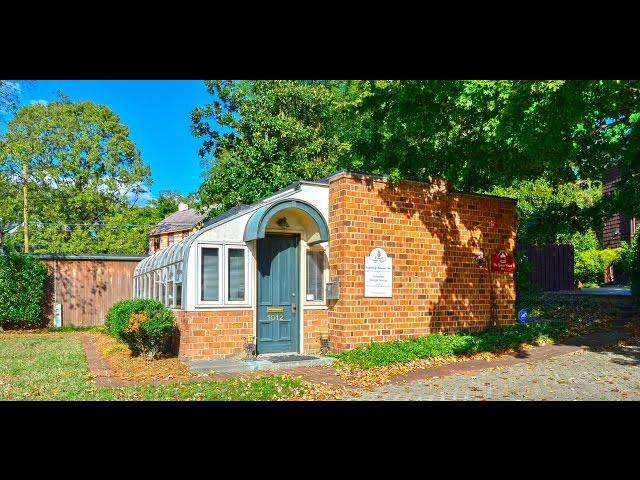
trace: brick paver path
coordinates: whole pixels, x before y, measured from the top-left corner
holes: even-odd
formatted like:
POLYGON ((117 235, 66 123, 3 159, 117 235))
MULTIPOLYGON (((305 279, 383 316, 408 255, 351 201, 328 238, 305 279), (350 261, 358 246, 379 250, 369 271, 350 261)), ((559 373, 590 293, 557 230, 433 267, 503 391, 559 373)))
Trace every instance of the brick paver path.
POLYGON ((345 398, 345 400, 640 400, 640 346, 626 347, 613 347, 598 351, 589 350, 542 360, 529 361, 510 366, 446 376, 396 382, 382 386, 370 392, 365 392, 358 398, 345 398))

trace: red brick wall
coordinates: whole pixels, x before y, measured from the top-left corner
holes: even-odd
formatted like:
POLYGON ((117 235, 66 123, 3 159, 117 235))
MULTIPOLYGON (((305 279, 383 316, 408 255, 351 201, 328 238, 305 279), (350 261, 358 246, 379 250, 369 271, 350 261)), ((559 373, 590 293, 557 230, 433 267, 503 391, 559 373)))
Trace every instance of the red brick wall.
POLYGON ((187 312, 179 310, 173 310, 180 333, 179 354, 180 359, 196 360, 229 358, 244 356, 248 336, 253 335, 253 310, 215 311, 205 311, 187 312))
MULTIPOLYGON (((437 331, 452 331, 464 328, 479 329, 492 325, 492 296, 488 269, 476 265, 474 251, 483 250, 486 258, 500 247, 512 252, 515 247, 516 203, 508 200, 448 192, 444 179, 434 179, 433 183, 403 182, 392 188, 385 180, 372 177, 344 174, 331 180, 329 197, 330 275, 340 277, 340 299, 329 306, 328 319, 332 350, 344 350, 375 341, 387 341, 428 334, 437 331), (376 247, 383 248, 393 260, 393 298, 364 298, 364 258, 376 247)), ((498 325, 514 323, 515 284, 512 274, 491 273, 495 296, 495 312, 498 325)))
POLYGON ((304 353, 318 353, 321 351, 320 334, 328 331, 328 318, 326 309, 304 309, 304 353))

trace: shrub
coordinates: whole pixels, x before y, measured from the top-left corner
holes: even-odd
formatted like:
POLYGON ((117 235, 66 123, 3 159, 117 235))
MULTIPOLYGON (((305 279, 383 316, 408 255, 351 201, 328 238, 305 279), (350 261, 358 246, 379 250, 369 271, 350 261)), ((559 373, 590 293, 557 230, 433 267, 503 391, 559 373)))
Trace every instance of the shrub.
POLYGON ((175 323, 172 312, 156 300, 144 299, 126 300, 118 302, 111 307, 106 316, 105 325, 112 336, 128 344, 134 355, 142 355, 149 359, 157 358, 165 349, 175 329, 175 323))
POLYGON ((582 283, 599 284, 604 282, 604 273, 606 268, 613 265, 616 270, 617 275, 627 271, 627 252, 628 248, 626 244, 618 248, 608 249, 594 249, 577 252, 575 256, 574 276, 576 281, 581 281, 582 283))
POLYGON ((628 266, 630 277, 632 295, 636 303, 640 303, 640 247, 639 243, 640 235, 640 229, 636 233, 629 251, 628 258, 628 266))
POLYGON ((37 326, 43 324, 42 313, 42 308, 44 297, 47 272, 46 268, 42 262, 25 254, 12 254, 0 255, 0 326, 22 327, 37 326))
POLYGON ((531 282, 529 277, 533 267, 533 263, 524 252, 516 252, 515 254, 516 266, 514 276, 515 276, 516 292, 518 296, 524 295, 530 293, 536 292, 540 289, 531 282))

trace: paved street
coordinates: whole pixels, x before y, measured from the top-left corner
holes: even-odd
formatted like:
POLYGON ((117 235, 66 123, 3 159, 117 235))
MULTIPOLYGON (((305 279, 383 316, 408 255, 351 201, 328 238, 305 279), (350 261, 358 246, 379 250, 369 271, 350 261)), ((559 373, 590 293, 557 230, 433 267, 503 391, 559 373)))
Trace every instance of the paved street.
POLYGON ((384 385, 371 392, 364 392, 359 400, 640 400, 640 345, 631 347, 612 347, 602 351, 590 351, 542 360, 527 362, 512 366, 410 382, 384 385))

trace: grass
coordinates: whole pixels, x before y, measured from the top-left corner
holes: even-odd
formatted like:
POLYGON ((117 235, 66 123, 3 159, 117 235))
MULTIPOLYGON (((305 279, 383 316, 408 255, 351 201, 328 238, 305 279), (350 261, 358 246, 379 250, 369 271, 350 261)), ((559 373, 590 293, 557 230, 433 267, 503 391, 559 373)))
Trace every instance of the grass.
POLYGON ((437 333, 422 337, 390 342, 374 343, 335 355, 338 361, 337 366, 343 365, 366 369, 385 366, 396 363, 404 363, 420 359, 432 357, 458 356, 468 354, 502 351, 519 348, 525 344, 540 344, 553 342, 568 336, 568 328, 562 323, 539 323, 541 324, 516 325, 486 330, 479 332, 463 332, 449 335, 437 333))
POLYGON ((236 378, 219 381, 187 381, 175 384, 151 385, 121 388, 96 388, 88 367, 79 335, 67 334, 0 334, 0 400, 206 400, 279 400, 303 395, 307 390, 299 379, 281 375, 266 375, 250 378, 236 378))
POLYGON ((75 335, 33 335, 20 334, 7 336, 0 335, 0 399, 11 400, 45 399, 52 400, 68 400, 83 397, 92 385, 92 380, 87 364, 80 338, 75 335))
POLYGON ((165 385, 147 385, 143 386, 109 389, 102 389, 96 392, 96 399, 105 400, 231 400, 239 401, 256 400, 268 401, 273 400, 281 400, 303 395, 307 390, 302 384, 300 379, 282 375, 264 375, 259 377, 247 378, 234 378, 221 381, 196 381, 165 385))

